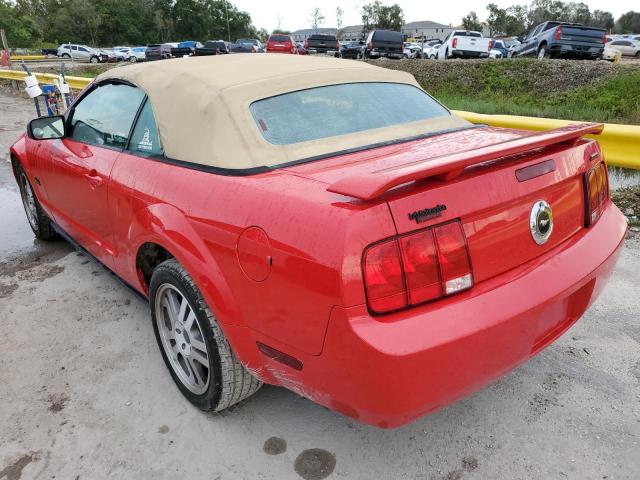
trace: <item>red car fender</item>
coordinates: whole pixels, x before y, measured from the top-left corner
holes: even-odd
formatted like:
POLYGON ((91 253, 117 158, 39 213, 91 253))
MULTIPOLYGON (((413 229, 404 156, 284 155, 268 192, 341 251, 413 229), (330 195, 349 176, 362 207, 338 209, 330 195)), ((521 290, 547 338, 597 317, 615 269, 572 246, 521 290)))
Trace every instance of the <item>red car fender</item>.
POLYGON ((187 271, 202 294, 205 300, 220 323, 227 323, 245 325, 244 320, 225 278, 217 263, 208 251, 202 239, 193 228, 183 212, 169 204, 155 204, 136 211, 132 219, 125 244, 135 245, 135 251, 121 254, 129 263, 128 268, 137 288, 148 296, 148 287, 138 273, 136 263, 137 253, 145 243, 155 243, 169 252, 187 271))
MULTIPOLYGON (((10 148, 10 156, 18 161, 27 172, 30 168, 30 162, 29 158, 27 154, 26 145, 26 134, 22 134, 19 138, 10 148)), ((17 179, 17 174, 14 162, 12 162, 12 167, 14 175, 17 179)))

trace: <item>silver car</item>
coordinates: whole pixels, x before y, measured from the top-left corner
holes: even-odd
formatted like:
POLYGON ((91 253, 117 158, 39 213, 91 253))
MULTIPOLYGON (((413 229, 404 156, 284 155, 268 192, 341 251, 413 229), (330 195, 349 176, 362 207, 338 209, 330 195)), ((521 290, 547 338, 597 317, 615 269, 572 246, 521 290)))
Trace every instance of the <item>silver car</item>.
POLYGON ((606 45, 612 48, 618 50, 624 56, 634 56, 640 58, 640 42, 634 41, 630 39, 615 39, 606 45))
POLYGON ((91 63, 99 63, 100 59, 100 55, 98 51, 85 45, 69 44, 63 44, 58 47, 57 56, 64 58, 72 58, 77 61, 87 61, 91 63))

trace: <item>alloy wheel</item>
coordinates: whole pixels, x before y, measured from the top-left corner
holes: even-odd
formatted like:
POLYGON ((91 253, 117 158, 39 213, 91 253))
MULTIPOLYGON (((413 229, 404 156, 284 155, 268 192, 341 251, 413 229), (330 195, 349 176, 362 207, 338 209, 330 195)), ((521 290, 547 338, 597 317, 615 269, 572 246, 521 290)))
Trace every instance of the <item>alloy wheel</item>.
POLYGON ((35 232, 38 228, 38 216, 35 196, 25 173, 22 173, 20 177, 20 190, 22 202, 29 222, 35 232))
POLYGON ((203 330, 195 312, 186 297, 173 284, 163 283, 158 289, 155 299, 155 317, 163 348, 171 366, 177 376, 185 387, 196 395, 203 394, 208 389, 211 379, 211 372, 209 360, 209 353, 204 339, 203 330))

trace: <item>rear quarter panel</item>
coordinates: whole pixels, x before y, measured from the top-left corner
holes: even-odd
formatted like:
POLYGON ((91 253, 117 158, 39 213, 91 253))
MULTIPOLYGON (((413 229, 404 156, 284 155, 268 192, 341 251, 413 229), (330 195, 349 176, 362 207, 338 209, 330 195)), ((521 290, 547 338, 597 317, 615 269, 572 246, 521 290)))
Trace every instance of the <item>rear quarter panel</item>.
POLYGON ((248 327, 268 339, 266 343, 289 352, 301 351, 315 356, 321 352, 330 312, 334 305, 346 306, 365 303, 359 259, 365 246, 396 231, 385 201, 364 204, 326 192, 325 184, 280 171, 244 177, 218 175, 130 155, 121 155, 112 173, 110 204, 115 217, 119 269, 126 280, 142 289, 136 270, 135 261, 138 248, 145 242, 154 242, 163 246, 183 264, 201 290, 209 306, 222 324, 248 327), (237 246, 241 233, 251 226, 261 227, 269 237, 271 264, 269 276, 263 281, 254 281, 245 274, 238 261, 237 246))

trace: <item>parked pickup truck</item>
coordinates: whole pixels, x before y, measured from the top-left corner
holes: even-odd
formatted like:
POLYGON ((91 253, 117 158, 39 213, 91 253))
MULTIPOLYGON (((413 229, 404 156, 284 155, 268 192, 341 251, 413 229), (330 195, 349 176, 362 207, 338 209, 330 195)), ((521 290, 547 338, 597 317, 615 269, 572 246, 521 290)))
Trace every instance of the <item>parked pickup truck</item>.
POLYGON ((537 26, 525 39, 520 47, 514 52, 513 56, 536 56, 540 59, 558 57, 592 59, 598 59, 602 57, 607 33, 604 29, 571 23, 547 21, 537 26))
POLYGON ((493 45, 492 39, 484 38, 481 32, 462 30, 454 30, 445 39, 438 49, 437 54, 437 59, 442 60, 446 60, 452 58, 488 58, 493 45))
POLYGON ((310 53, 328 54, 338 56, 340 49, 340 45, 335 35, 315 34, 307 38, 304 43, 304 48, 310 53))
POLYGON ((195 54, 196 48, 203 48, 203 44, 197 41, 185 41, 178 43, 177 47, 171 47, 171 56, 175 57, 190 56, 195 54))

